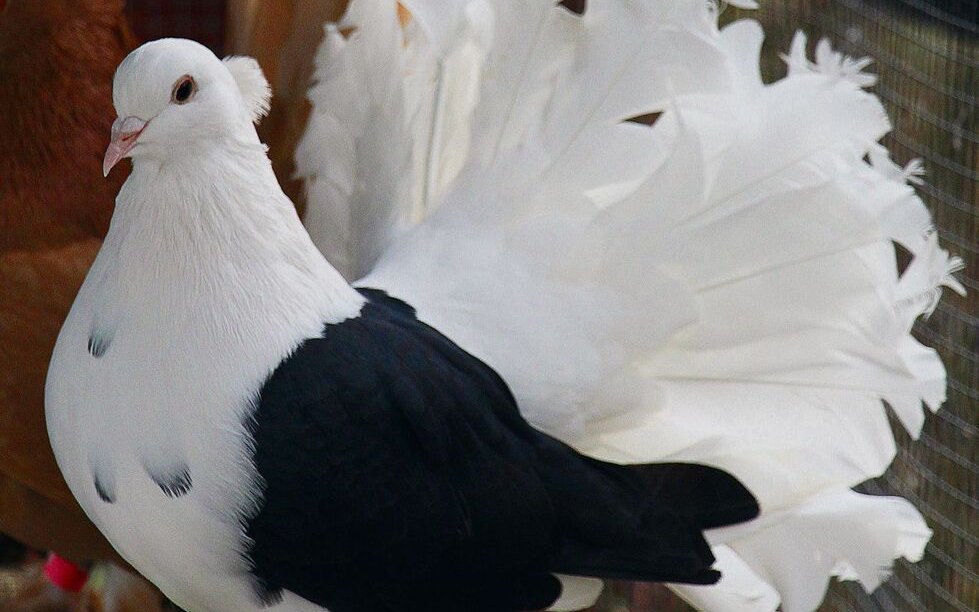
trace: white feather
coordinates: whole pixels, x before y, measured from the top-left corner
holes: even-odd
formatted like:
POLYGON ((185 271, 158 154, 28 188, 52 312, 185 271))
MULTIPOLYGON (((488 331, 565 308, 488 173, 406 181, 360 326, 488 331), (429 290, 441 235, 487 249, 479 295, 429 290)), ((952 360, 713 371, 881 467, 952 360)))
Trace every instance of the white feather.
POLYGON ((330 202, 333 206, 310 206, 305 221, 314 241, 335 266, 348 277, 356 277, 368 269, 392 236, 407 223, 411 175, 412 143, 409 138, 404 95, 402 50, 403 38, 393 3, 355 3, 342 27, 351 31, 345 36, 337 26, 328 26, 319 54, 314 77, 316 84, 309 94, 317 101, 297 153, 297 174, 309 178, 306 185, 308 202, 330 202), (366 70, 371 64, 388 66, 385 72, 366 70))
MULTIPOLYGON (((549 0, 484 2, 409 0, 414 22, 398 36, 392 4, 353 1, 346 21, 365 33, 360 47, 327 43, 320 54, 321 71, 334 70, 332 92, 311 91, 315 114, 343 127, 348 142, 338 152, 312 126, 298 160, 314 186, 322 181, 389 189, 386 214, 409 222, 377 233, 344 238, 378 245, 367 258, 355 253, 363 285, 383 288, 417 306, 419 315, 502 374, 531 422, 598 457, 625 462, 680 460, 715 464, 736 474, 758 497, 766 515, 753 528, 717 534, 721 565, 733 574, 718 586, 683 590, 684 596, 710 610, 815 607, 830 575, 856 577, 871 590, 895 557, 919 558, 929 532, 905 502, 860 496, 847 489, 884 472, 896 447, 881 399, 888 401, 912 436, 945 398, 945 371, 936 353, 908 335, 914 319, 933 308, 943 285, 962 290, 951 275, 961 263, 937 245, 928 211, 909 184, 919 172, 894 167, 878 141, 891 127, 879 100, 862 89, 874 82, 863 60, 846 59, 823 42, 810 62, 801 34, 791 44, 788 78, 766 85, 759 76, 760 26, 745 20, 718 32, 714 10, 699 0, 590 2, 584 17, 575 17, 549 0), (371 130, 390 135, 383 151, 358 133, 356 113, 381 99, 404 104, 372 116, 371 130), (911 266, 899 276, 892 240, 913 253, 911 266), (662 113, 653 127, 622 122, 644 113, 662 113), (399 155, 397 173, 376 177, 394 151, 399 155), (367 20, 366 6, 385 6, 382 25, 367 20), (365 92, 347 82, 385 83, 385 89, 365 92), (829 555, 811 562, 821 545, 829 555)), ((315 234, 341 231, 359 196, 339 189, 311 198, 307 223, 315 234)))
POLYGON ((233 77, 245 102, 254 123, 258 123, 269 111, 272 93, 271 88, 264 75, 257 61, 252 57, 230 56, 223 60, 233 77))
POLYGON ((711 535, 712 542, 725 541, 741 560, 746 560, 761 579, 777 586, 784 612, 805 612, 816 609, 822 600, 830 575, 842 580, 857 580, 868 592, 877 588, 890 574, 889 564, 882 564, 880 560, 903 557, 911 561, 919 561, 932 534, 918 511, 905 500, 894 497, 865 495, 842 489, 815 495, 790 510, 771 513, 756 524, 718 530, 711 535))

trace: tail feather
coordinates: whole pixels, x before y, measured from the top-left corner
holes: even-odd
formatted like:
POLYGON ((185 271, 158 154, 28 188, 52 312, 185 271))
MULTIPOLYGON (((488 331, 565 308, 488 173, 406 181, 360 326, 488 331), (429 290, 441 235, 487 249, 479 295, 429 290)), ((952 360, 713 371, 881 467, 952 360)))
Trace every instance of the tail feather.
MULTIPOLYGON (((710 466, 682 463, 624 466, 581 457, 581 467, 601 474, 603 482, 612 483, 617 493, 610 496, 598 488, 581 487, 588 480, 572 477, 578 484, 573 491, 561 486, 554 487, 556 505, 561 522, 567 528, 561 544, 549 562, 548 569, 563 574, 622 580, 712 584, 721 576, 711 568, 715 559, 703 533, 707 529, 738 524, 757 517, 759 508, 754 496, 731 475, 710 466)), ((552 480, 559 483, 577 471, 575 467, 562 464, 552 480)))
POLYGON ((566 543, 550 562, 549 567, 556 572, 569 575, 638 582, 667 582, 704 585, 716 583, 720 578, 720 572, 710 569, 715 559, 708 546, 704 543, 697 529, 689 525, 669 523, 670 530, 657 535, 660 539, 647 541, 637 540, 633 549, 599 549, 574 543, 566 543), (677 550, 687 550, 689 554, 651 554, 654 545, 665 545, 662 536, 669 534, 669 539, 665 543, 677 550))
MULTIPOLYGON (((788 77, 768 85, 759 78, 760 26, 747 20, 719 30, 709 3, 693 0, 592 2, 579 18, 548 0, 405 0, 414 22, 399 32, 393 2, 352 1, 347 26, 363 29, 335 54, 326 43, 319 59, 324 86, 310 92, 321 125, 358 126, 339 135, 340 164, 312 125, 298 165, 312 183, 308 222, 313 232, 347 241, 349 270, 370 271, 360 284, 382 288, 416 306, 418 315, 504 376, 529 422, 586 454, 618 463, 695 462, 723 468, 747 485, 765 512, 752 530, 713 527, 747 514, 747 505, 698 514, 697 506, 724 501, 697 498, 696 490, 727 486, 708 473, 661 474, 655 492, 678 506, 669 517, 694 516, 710 537, 745 584, 761 581, 772 590, 728 584, 743 609, 770 604, 774 591, 787 600, 811 602, 837 567, 807 562, 809 549, 788 550, 778 542, 832 524, 832 507, 817 501, 882 473, 894 457, 895 444, 883 403, 890 405, 912 436, 945 399, 945 370, 937 354, 910 336, 912 323, 933 309, 943 288, 964 289, 952 276, 962 262, 939 247, 927 209, 910 184, 919 181, 914 168, 897 168, 877 142, 891 127, 861 62, 841 57, 821 43, 815 62, 806 57, 804 36, 792 41, 788 77), (344 82, 373 83, 367 97, 384 112, 365 114, 361 95, 345 94, 344 82), (894 242, 912 253, 908 269, 897 270, 894 242), (651 128, 624 121, 644 113, 660 113, 651 128), (381 5, 369 22, 365 6, 381 5)), ((848 541, 834 541, 834 556, 882 568, 928 539, 919 522, 895 518, 895 505, 846 504, 848 541), (884 542, 911 524, 914 546, 861 546, 861 542, 884 542)), ((578 547, 564 565, 625 576, 639 553, 630 547, 605 551, 578 547)), ((671 537, 652 520, 633 536, 646 544, 671 537)))
POLYGON ((730 540, 729 548, 742 563, 747 563, 759 577, 768 583, 780 585, 781 608, 787 612, 802 612, 818 608, 831 575, 843 580, 857 580, 868 591, 875 590, 890 574, 889 559, 903 557, 913 561, 921 560, 931 533, 919 512, 908 501, 894 497, 866 495, 843 489, 823 492, 794 508, 769 514, 753 526, 729 527, 711 534, 710 540, 730 540), (806 579, 815 569, 822 578, 815 582, 806 579), (874 525, 877 529, 868 529, 867 524, 874 525))
POLYGON ((684 463, 664 463, 635 466, 636 471, 644 483, 647 497, 651 500, 651 507, 647 512, 647 521, 653 521, 666 510, 673 515, 687 517, 700 531, 741 523, 756 518, 759 512, 758 502, 749 490, 732 475, 722 470, 703 465, 684 463))

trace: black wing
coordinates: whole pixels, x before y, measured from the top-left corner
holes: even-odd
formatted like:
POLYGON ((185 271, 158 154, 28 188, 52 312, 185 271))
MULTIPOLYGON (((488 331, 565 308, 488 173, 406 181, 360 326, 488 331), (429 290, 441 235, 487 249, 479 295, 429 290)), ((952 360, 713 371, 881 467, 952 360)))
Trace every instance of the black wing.
POLYGON ((507 389, 490 370, 414 318, 411 308, 373 292, 360 317, 327 327, 322 338, 309 340, 276 370, 262 390, 253 424, 256 466, 265 483, 264 504, 247 525, 254 571, 272 598, 283 587, 336 612, 411 609, 411 602, 433 602, 431 609, 459 609, 438 598, 457 601, 479 591, 483 582, 500 591, 500 581, 516 582, 508 607, 529 609, 550 603, 558 588, 542 569, 555 529, 554 508, 544 485, 533 468, 532 430, 521 420, 507 389))
POLYGON ((326 327, 322 337, 307 341, 275 371, 261 391, 252 426, 256 466, 265 484, 263 502, 256 515, 245 522, 259 595, 273 603, 284 588, 335 612, 528 610, 548 607, 560 590, 550 571, 635 579, 713 582, 718 576, 708 569, 713 560, 699 532, 721 513, 725 520, 751 518, 758 509, 750 495, 726 474, 700 466, 652 466, 644 473, 587 459, 525 423, 507 386, 493 370, 414 317, 411 307, 378 291, 363 290, 369 301, 359 317, 326 327), (705 487, 732 493, 733 509, 717 510, 719 494, 702 492, 705 487), (687 501, 691 488, 707 500, 687 501), (683 500, 669 506, 676 490, 683 490, 683 500), (666 504, 649 504, 652 491, 666 504), (711 518, 697 517, 706 502, 711 518))

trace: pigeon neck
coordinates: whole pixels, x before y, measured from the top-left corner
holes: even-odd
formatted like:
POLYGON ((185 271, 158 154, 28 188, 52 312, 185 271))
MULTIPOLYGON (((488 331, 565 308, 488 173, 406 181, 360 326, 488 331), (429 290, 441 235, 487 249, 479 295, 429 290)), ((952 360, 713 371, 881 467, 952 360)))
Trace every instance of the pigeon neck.
POLYGON ((216 311, 240 306, 235 301, 260 292, 276 292, 275 297, 261 299, 317 311, 325 322, 338 322, 358 314, 364 300, 319 253, 301 224, 293 205, 280 190, 262 145, 255 143, 198 153, 183 162, 161 165, 144 158, 135 162, 133 172, 120 193, 104 249, 110 256, 105 266, 116 268, 112 278, 128 278, 141 285, 144 296, 160 294, 161 299, 201 303, 205 298, 211 301, 216 311))

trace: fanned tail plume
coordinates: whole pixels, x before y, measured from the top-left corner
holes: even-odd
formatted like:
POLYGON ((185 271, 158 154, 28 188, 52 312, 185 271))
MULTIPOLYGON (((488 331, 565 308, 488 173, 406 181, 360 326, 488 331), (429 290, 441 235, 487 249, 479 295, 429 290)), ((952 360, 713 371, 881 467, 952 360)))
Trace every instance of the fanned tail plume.
POLYGON ((743 20, 718 31, 714 9, 701 0, 593 1, 579 17, 550 0, 406 0, 407 21, 394 2, 353 1, 343 22, 329 31, 318 58, 318 84, 309 92, 315 112, 297 162, 310 192, 307 225, 331 260, 363 286, 380 287, 416 306, 420 317, 501 373, 531 423, 596 458, 624 463, 699 462, 722 468, 744 482, 760 502, 764 515, 752 524, 710 532, 723 580, 713 587, 678 587, 682 596, 706 610, 808 610, 818 605, 831 575, 876 588, 895 558, 919 559, 930 534, 920 514, 905 500, 861 495, 849 489, 884 472, 896 453, 884 400, 913 437, 945 398, 945 370, 936 353, 909 335, 914 320, 933 311, 944 287, 964 291, 953 275, 962 263, 939 246, 928 211, 912 186, 922 181, 919 163, 898 168, 878 143, 891 127, 880 101, 864 89, 875 82, 866 60, 846 58, 821 41, 812 60, 800 33, 786 56, 788 77, 764 84, 758 69, 763 34, 757 23, 743 20), (898 270, 895 244, 911 254, 907 268, 898 270), (659 117, 651 127, 628 120, 651 113, 659 117))

